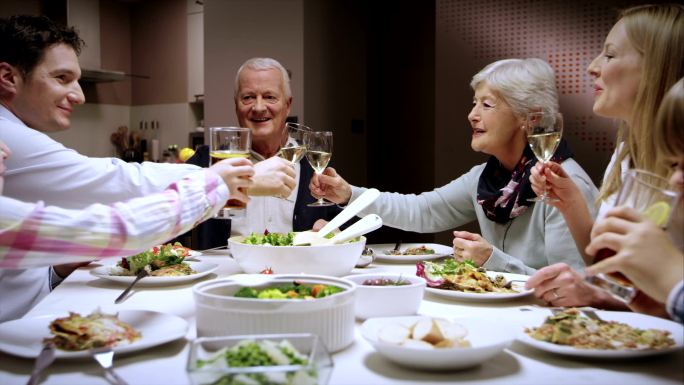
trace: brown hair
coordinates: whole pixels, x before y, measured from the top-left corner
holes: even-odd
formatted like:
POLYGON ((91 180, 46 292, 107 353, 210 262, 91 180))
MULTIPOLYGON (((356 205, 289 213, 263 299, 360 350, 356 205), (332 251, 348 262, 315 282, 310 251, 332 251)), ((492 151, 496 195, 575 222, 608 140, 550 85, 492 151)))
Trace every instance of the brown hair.
POLYGON ((663 167, 669 168, 671 166, 672 158, 677 158, 684 155, 684 78, 679 79, 666 94, 657 115, 655 127, 655 140, 658 153, 658 163, 663 167))
POLYGON ((7 18, 0 18, 0 62, 5 62, 17 68, 25 79, 43 58, 46 50, 51 47, 58 44, 65 44, 71 47, 78 56, 84 44, 73 27, 67 27, 53 21, 44 16, 17 15, 7 18))
POLYGON ((654 124, 657 111, 666 92, 679 79, 684 75, 684 5, 676 4, 659 4, 632 7, 622 11, 619 19, 624 21, 628 38, 641 56, 642 64, 641 79, 635 99, 630 128, 623 122, 618 131, 617 143, 625 143, 620 148, 614 164, 601 188, 598 201, 603 200, 617 191, 621 184, 621 163, 627 156, 631 160, 631 167, 647 170, 666 177, 670 170, 659 163, 654 155, 657 149, 654 137, 654 124))

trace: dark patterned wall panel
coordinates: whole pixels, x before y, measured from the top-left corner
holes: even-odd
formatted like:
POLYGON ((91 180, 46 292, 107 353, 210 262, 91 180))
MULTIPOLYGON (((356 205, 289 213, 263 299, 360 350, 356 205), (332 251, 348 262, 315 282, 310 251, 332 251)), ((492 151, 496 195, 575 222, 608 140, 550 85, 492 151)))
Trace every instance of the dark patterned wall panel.
MULTIPOLYGON (((617 10, 624 6, 619 2, 597 2, 518 0, 476 0, 472 1, 452 0, 436 0, 436 56, 447 63, 437 64, 437 79, 444 79, 447 83, 437 87, 437 100, 447 97, 446 93, 455 87, 462 89, 462 85, 448 83, 453 77, 443 71, 466 71, 470 77, 485 65, 499 59, 537 57, 546 60, 555 70, 561 108, 566 117, 565 136, 577 154, 577 158, 590 173, 595 181, 599 180, 614 146, 615 122, 595 116, 592 112, 592 79, 586 72, 588 65, 600 52, 606 35, 616 20, 617 10)), ((438 116, 441 110, 438 105, 437 110, 438 116)))

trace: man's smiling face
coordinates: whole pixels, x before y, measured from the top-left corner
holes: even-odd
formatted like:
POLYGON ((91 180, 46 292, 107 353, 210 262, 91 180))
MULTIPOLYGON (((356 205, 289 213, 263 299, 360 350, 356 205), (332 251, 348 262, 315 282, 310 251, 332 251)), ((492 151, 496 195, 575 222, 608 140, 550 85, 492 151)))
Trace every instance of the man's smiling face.
POLYGON ((251 128, 253 147, 258 147, 262 143, 278 143, 282 140, 286 119, 290 111, 291 98, 286 97, 281 73, 276 69, 255 70, 250 68, 245 68, 240 74, 238 91, 236 97, 236 114, 241 127, 251 128))

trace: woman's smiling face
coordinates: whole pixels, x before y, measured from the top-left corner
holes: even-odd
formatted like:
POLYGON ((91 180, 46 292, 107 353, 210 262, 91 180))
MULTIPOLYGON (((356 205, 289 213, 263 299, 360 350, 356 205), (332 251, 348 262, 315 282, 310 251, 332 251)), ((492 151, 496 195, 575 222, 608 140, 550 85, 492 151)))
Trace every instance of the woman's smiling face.
POLYGON ((468 117, 472 130, 471 146, 473 150, 497 157, 502 163, 506 158, 513 157, 517 162, 520 154, 515 143, 525 140, 524 134, 521 128, 525 119, 516 116, 510 106, 493 90, 483 82, 477 86, 473 99, 473 107, 468 117))
POLYGON ((593 112, 600 116, 621 119, 630 124, 631 115, 642 75, 642 57, 628 38, 624 21, 620 20, 613 27, 606 38, 603 50, 592 62, 588 68, 588 72, 594 79, 594 97, 593 112))

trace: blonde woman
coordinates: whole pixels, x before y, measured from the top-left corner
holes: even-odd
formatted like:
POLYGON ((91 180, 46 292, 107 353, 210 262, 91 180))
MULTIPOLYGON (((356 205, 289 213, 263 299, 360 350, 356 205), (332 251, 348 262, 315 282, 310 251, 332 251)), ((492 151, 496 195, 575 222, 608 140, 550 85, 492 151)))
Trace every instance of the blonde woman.
MULTIPOLYGON (((625 275, 641 290, 656 301, 667 304, 667 310, 670 316, 680 322, 684 322, 684 255, 681 246, 677 247, 659 227, 628 207, 618 207, 607 211, 605 218, 597 222, 592 231, 592 240, 586 250, 587 254, 594 255, 602 248, 611 248, 617 254, 586 269, 587 274, 592 275, 617 271, 625 275)), ((684 193, 684 136, 681 131, 684 126, 684 78, 681 78, 666 95, 661 106, 655 126, 655 137, 659 158, 659 166, 675 168, 669 181, 672 187, 684 193)), ((674 218, 680 226, 683 217, 674 218)), ((684 204, 684 194, 679 204, 684 204)))
MULTIPOLYGON (((618 145, 605 174, 598 201, 600 205, 599 218, 613 205, 615 195, 621 184, 622 173, 631 168, 643 169, 666 176, 670 171, 655 159, 656 143, 653 138, 653 126, 657 110, 665 93, 684 73, 684 6, 676 4, 636 6, 623 11, 618 21, 609 32, 602 53, 589 65, 588 72, 594 79, 594 100, 593 111, 600 116, 615 118, 621 121, 618 137, 618 145)), ((591 229, 594 222, 589 210, 595 202, 586 201, 561 166, 551 163, 544 169, 537 167, 532 171, 531 181, 536 192, 541 193, 546 185, 551 195, 560 201, 552 204, 563 214, 579 250, 584 250, 590 241, 591 229)), ((540 270, 527 283, 528 287, 534 288, 536 296, 555 306, 575 306, 588 305, 607 308, 624 308, 622 304, 604 292, 585 283, 580 274, 563 264, 556 264, 540 270)), ((591 261, 592 256, 586 255, 587 262, 591 261)))

